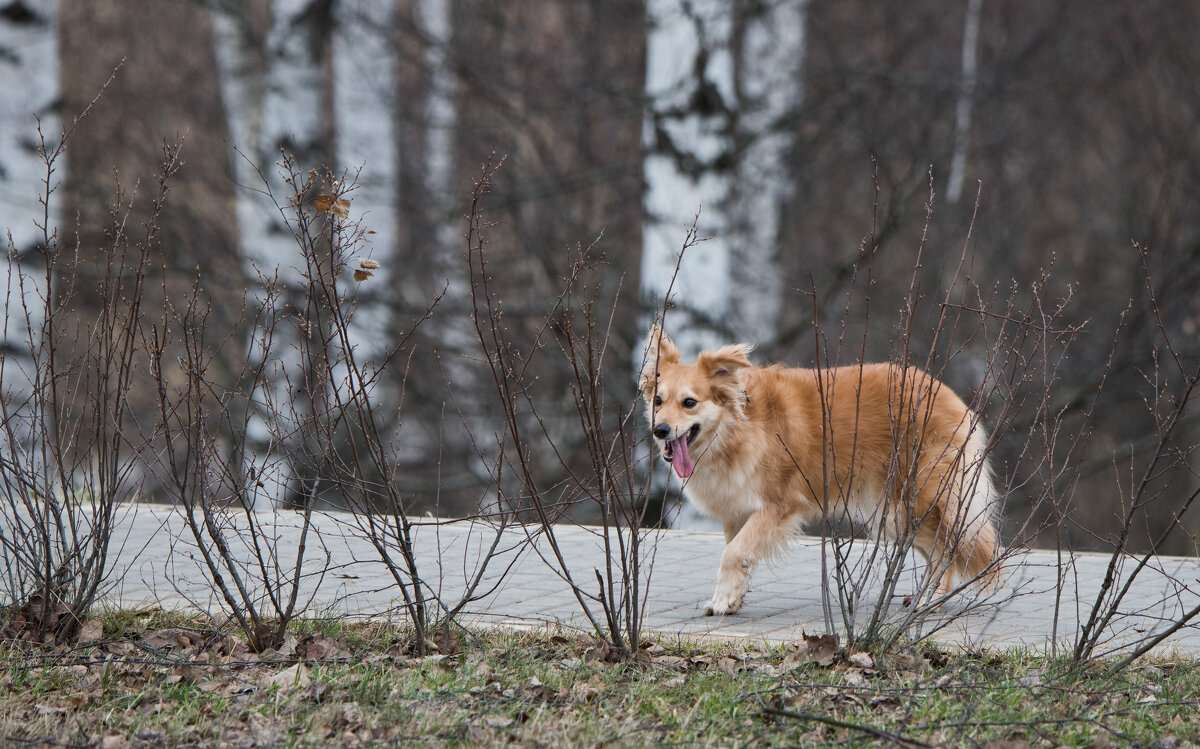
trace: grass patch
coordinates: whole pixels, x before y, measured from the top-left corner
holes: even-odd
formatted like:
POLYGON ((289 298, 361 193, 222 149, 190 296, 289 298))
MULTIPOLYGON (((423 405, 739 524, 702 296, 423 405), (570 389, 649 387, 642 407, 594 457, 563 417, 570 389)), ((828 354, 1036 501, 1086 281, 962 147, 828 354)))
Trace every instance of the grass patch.
POLYGON ((616 661, 591 639, 571 634, 480 631, 453 638, 448 652, 415 659, 403 628, 351 619, 298 621, 280 652, 252 654, 240 638, 212 630, 209 621, 146 609, 104 613, 102 641, 49 651, 11 644, 0 648, 0 736, 6 743, 92 745, 110 748, 149 746, 321 746, 331 744, 458 746, 506 744, 565 746, 688 744, 705 746, 884 745, 985 745, 992 740, 1010 746, 1176 745, 1200 741, 1200 667, 1190 659, 1146 661, 1114 676, 1099 668, 1069 674, 1055 661, 1027 653, 948 654, 934 650, 888 656, 819 652, 801 647, 759 647, 679 641, 645 642, 638 661, 616 661))

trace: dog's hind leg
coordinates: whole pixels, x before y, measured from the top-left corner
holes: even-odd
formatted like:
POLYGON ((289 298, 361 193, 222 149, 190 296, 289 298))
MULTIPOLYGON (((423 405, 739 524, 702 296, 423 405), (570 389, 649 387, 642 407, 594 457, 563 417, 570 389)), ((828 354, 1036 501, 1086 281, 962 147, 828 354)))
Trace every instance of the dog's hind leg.
POLYGON ((706 606, 706 615, 722 615, 736 613, 741 607, 749 586, 750 576, 755 566, 785 543, 792 525, 786 513, 768 505, 750 516, 730 538, 731 525, 726 525, 727 544, 722 554, 716 587, 712 598, 706 606))

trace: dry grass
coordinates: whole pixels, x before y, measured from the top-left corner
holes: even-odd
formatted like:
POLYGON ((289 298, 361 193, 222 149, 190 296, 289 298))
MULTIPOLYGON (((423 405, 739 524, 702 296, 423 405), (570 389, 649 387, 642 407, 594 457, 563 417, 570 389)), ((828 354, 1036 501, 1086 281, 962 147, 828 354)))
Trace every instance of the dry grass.
POLYGON ((883 657, 839 651, 826 641, 789 649, 681 642, 643 643, 636 660, 610 660, 611 651, 592 638, 569 634, 492 631, 462 634, 430 656, 412 657, 412 642, 403 630, 376 622, 295 622, 282 649, 255 656, 240 637, 215 632, 203 621, 156 611, 110 613, 83 628, 97 642, 48 652, 6 648, 0 656, 0 737, 14 745, 163 746, 470 745, 807 745, 829 744, 980 745, 1003 740, 1004 746, 1147 745, 1172 739, 1176 747, 1200 739, 1200 668, 1191 660, 1149 662, 1113 676, 1057 670, 1058 663, 1023 653, 951 654, 932 649, 883 657))

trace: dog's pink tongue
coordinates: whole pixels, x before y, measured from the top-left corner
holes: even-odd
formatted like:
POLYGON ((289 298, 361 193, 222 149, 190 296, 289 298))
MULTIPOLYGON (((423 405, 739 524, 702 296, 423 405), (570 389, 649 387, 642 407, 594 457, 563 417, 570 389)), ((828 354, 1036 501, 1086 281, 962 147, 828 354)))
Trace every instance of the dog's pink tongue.
POLYGON ((682 479, 688 478, 693 473, 693 464, 689 456, 687 434, 684 435, 670 442, 672 449, 672 465, 678 476, 682 479))

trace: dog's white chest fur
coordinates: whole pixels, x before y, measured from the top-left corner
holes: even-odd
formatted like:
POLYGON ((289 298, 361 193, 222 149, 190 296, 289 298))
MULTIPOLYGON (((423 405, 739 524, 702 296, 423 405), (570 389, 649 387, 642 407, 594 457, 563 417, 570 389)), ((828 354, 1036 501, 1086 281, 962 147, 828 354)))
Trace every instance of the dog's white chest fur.
POLYGON ((717 467, 699 461, 695 472, 684 485, 685 495, 705 513, 727 523, 740 521, 763 508, 755 464, 744 462, 729 469, 725 466, 717 467))

